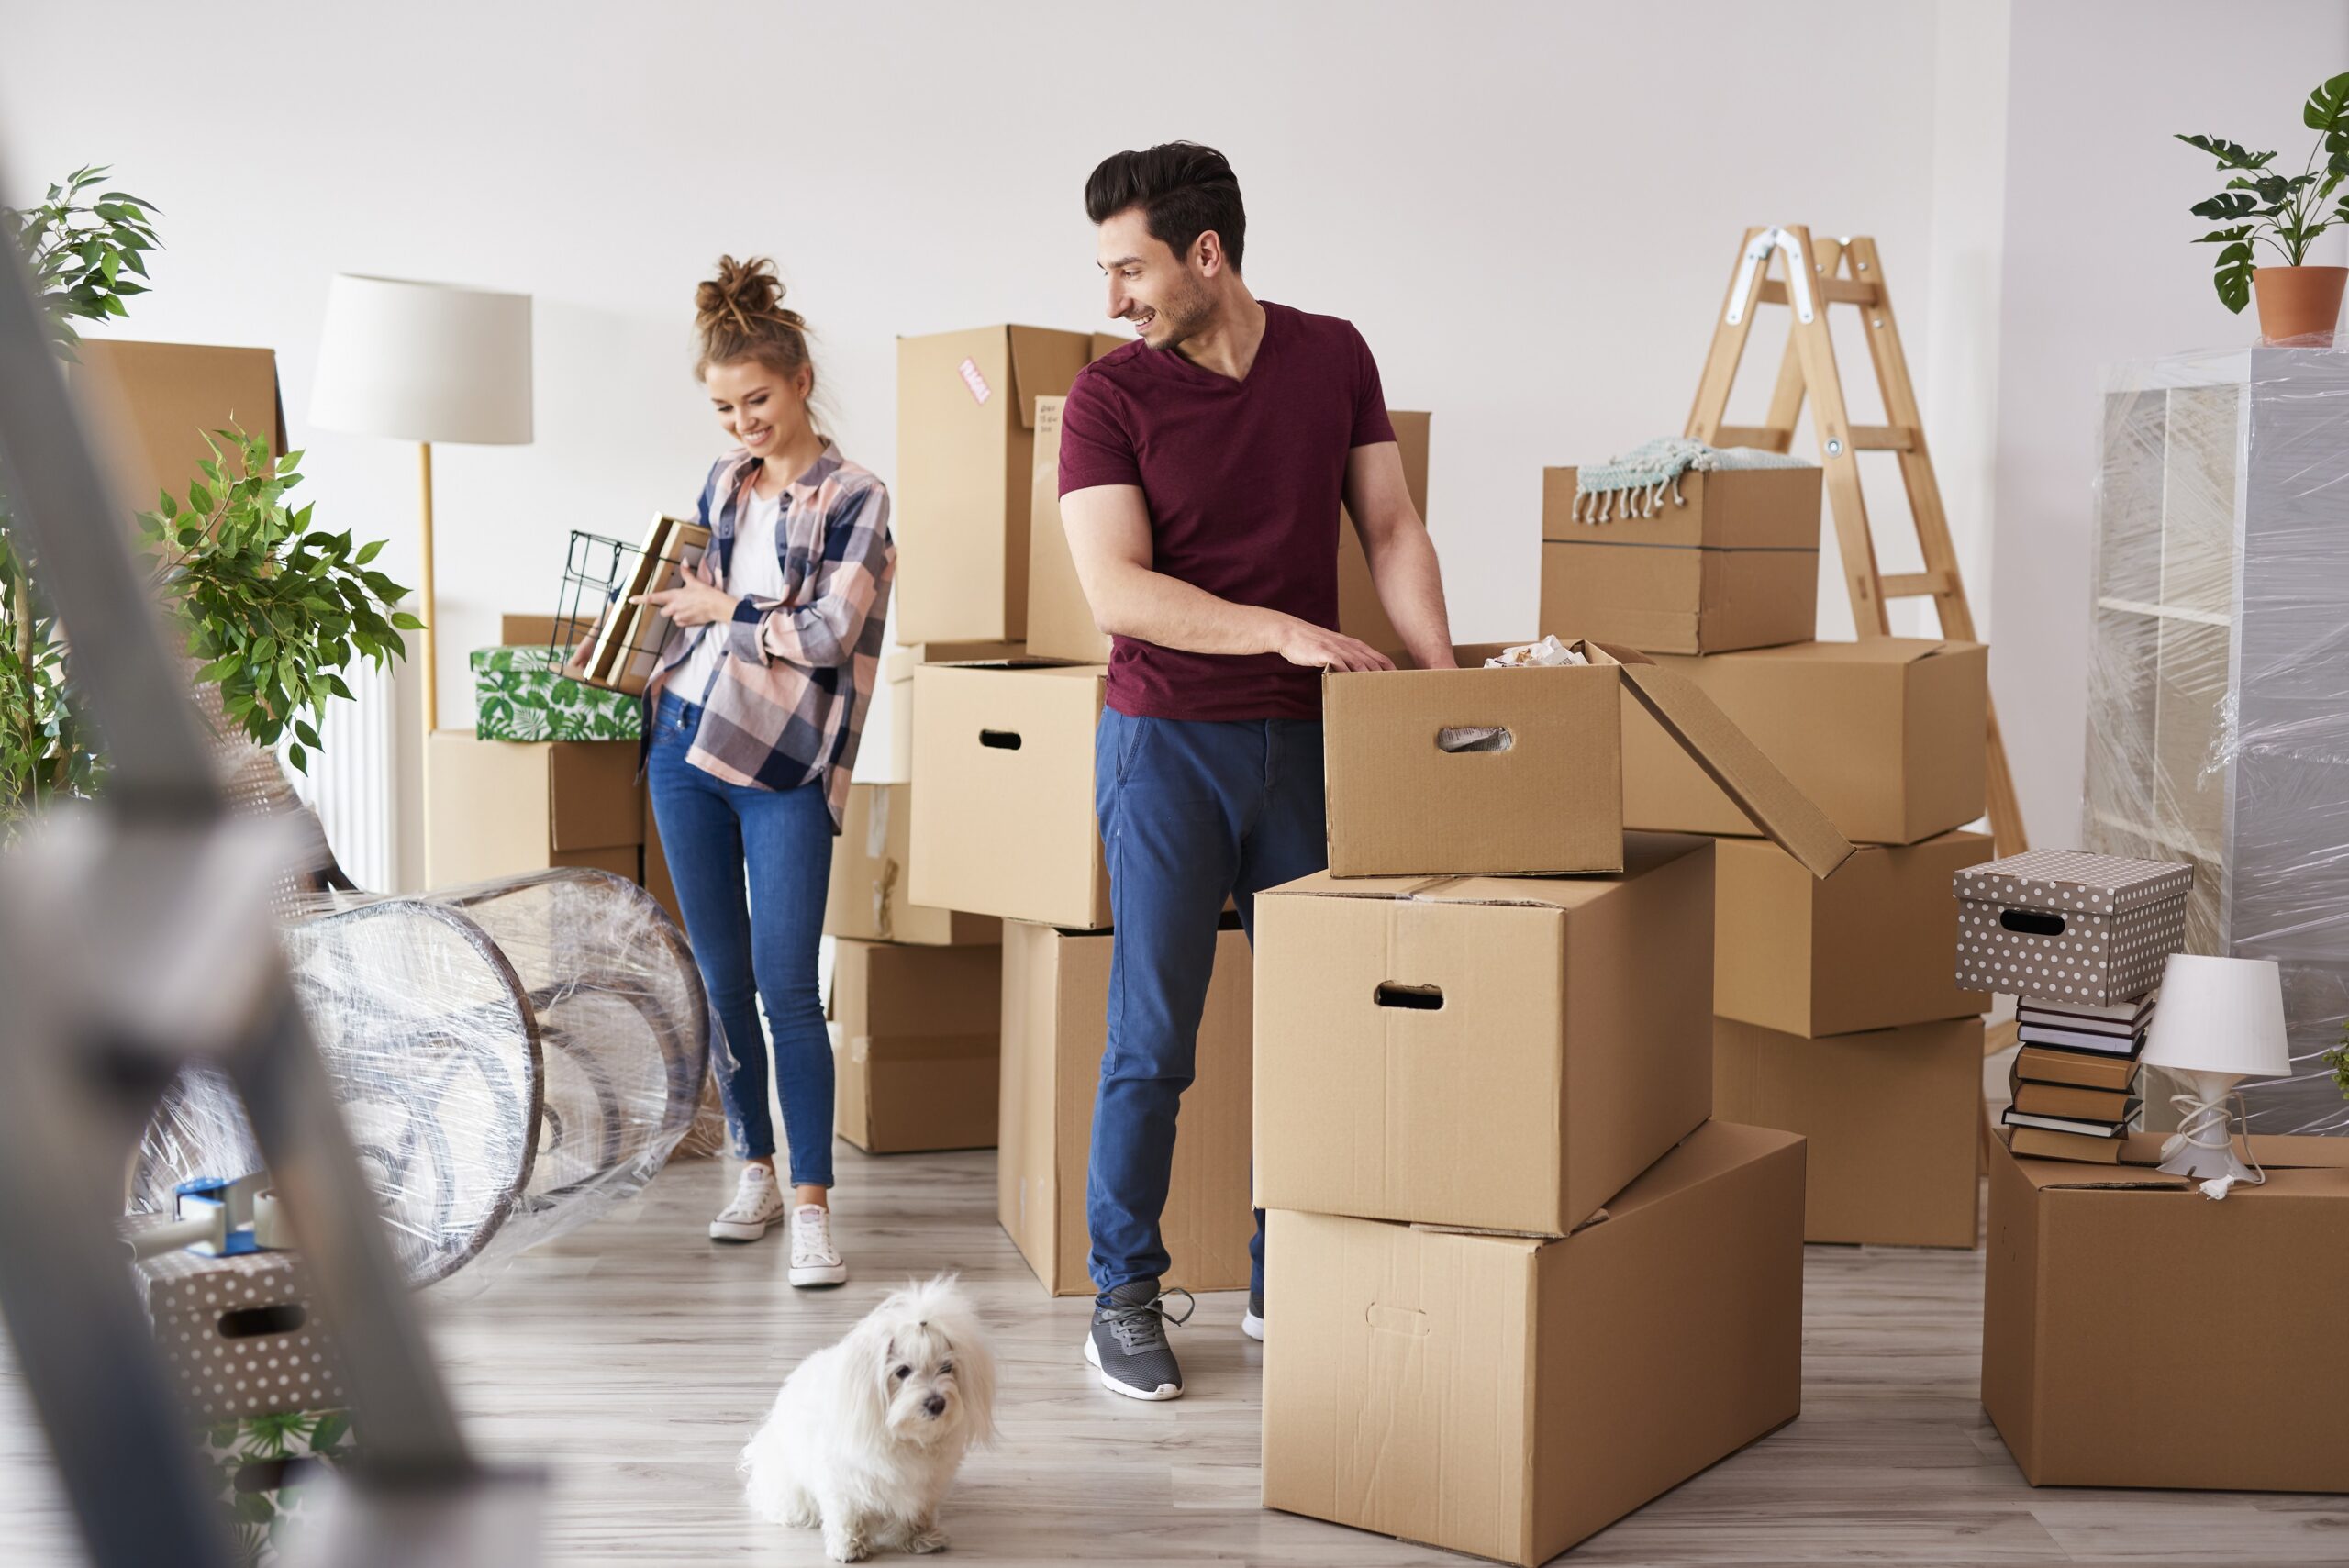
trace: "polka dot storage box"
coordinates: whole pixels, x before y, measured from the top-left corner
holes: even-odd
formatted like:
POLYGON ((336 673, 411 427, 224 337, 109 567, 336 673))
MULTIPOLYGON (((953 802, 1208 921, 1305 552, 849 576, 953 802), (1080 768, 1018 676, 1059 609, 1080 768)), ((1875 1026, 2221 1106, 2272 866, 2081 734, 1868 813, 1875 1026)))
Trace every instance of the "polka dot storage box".
POLYGON ((2095 1007, 2129 1002, 2157 986, 2167 957, 2183 944, 2191 866, 2058 850, 2041 850, 1966 868, 1953 877, 1960 909, 1955 973, 1960 986, 2095 1007))
POLYGON ((348 1404, 340 1357, 313 1308, 306 1265, 297 1252, 274 1251, 220 1257, 177 1250, 137 1263, 136 1279, 173 1380, 199 1424, 224 1423, 261 1414, 325 1410, 348 1404))

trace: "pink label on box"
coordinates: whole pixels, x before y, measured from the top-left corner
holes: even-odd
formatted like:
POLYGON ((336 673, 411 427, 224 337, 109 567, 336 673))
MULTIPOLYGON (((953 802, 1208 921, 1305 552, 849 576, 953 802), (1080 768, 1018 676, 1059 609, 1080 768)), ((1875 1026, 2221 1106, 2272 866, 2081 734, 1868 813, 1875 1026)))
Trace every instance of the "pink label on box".
POLYGON ((961 376, 976 402, 983 405, 991 397, 991 388, 973 358, 966 357, 958 367, 961 376))

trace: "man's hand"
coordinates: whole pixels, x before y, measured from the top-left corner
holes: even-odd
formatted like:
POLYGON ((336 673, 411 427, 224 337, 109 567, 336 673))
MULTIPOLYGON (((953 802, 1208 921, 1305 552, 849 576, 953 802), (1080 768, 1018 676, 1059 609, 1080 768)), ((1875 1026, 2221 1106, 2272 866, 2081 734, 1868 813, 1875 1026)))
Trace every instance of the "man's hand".
POLYGON ((1364 642, 1297 617, 1285 617, 1286 623, 1275 651, 1293 664, 1345 672, 1391 671, 1396 668, 1393 661, 1364 642))

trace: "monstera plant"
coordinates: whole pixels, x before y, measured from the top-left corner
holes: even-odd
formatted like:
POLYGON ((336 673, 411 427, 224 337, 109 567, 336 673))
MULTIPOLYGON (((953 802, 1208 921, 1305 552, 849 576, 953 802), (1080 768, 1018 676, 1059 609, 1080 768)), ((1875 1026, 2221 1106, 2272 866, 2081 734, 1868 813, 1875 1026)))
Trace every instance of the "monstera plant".
POLYGON ((2333 225, 2349 222, 2349 195, 2336 196, 2349 177, 2349 72, 2320 83, 2302 105, 2302 122, 2318 135, 2300 172, 2286 173, 2274 167, 2277 151, 2251 151, 2232 141, 2206 134, 2180 134, 2177 139, 2214 157, 2220 172, 2232 175, 2219 194, 2191 206, 2192 215, 2221 224, 2197 241, 2220 246, 2214 271, 2214 287, 2228 309, 2238 314, 2256 293, 2263 336, 2271 340, 2315 337, 2329 341, 2349 276, 2349 268, 2307 265, 2306 258, 2314 240, 2333 225), (2274 265, 2259 265, 2259 247, 2265 245, 2279 259, 2274 265))

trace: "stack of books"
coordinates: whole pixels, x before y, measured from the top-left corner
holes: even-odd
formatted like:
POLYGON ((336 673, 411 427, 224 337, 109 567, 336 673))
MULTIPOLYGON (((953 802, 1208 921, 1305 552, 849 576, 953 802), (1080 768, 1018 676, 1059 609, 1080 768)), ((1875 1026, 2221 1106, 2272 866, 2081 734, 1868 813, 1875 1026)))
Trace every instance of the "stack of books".
POLYGON ((2010 1145, 2015 1154, 2107 1163, 2118 1163, 2125 1135, 2143 1104, 2136 1091, 2139 1059, 2158 994, 2152 993, 2111 1006, 2090 1006, 2023 996, 2018 999, 2019 1049, 2012 1073, 2013 1103, 2001 1118, 2011 1129, 2010 1145))

